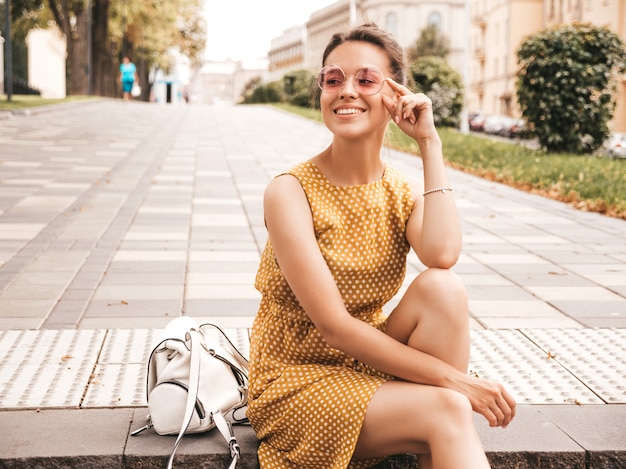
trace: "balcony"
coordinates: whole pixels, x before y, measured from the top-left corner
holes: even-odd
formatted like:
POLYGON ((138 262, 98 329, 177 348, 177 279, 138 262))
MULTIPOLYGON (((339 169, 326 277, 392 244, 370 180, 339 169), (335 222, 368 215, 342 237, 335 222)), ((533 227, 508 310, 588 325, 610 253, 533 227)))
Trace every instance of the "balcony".
POLYGON ((484 30, 487 26, 487 22, 484 14, 474 14, 472 18, 472 22, 474 26, 479 27, 479 28, 484 30))
POLYGON ((479 46, 478 46, 474 48, 473 56, 475 60, 478 60, 481 64, 481 65, 485 63, 486 58, 485 55, 485 51, 483 47, 479 46))

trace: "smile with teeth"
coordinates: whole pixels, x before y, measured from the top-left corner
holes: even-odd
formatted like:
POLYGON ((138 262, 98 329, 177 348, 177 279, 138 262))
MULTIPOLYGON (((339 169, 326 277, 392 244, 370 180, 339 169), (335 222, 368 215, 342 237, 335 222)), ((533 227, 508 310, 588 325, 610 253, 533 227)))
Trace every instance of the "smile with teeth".
POLYGON ((353 108, 341 108, 343 109, 339 109, 335 110, 335 113, 341 115, 357 114, 365 112, 363 109, 353 108))

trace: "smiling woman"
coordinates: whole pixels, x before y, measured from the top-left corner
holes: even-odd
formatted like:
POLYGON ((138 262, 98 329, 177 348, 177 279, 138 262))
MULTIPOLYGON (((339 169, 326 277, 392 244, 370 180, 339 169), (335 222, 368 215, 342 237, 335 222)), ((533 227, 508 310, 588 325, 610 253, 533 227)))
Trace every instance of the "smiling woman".
POLYGON ((468 302, 464 286, 450 269, 457 261, 461 247, 461 228, 443 159, 441 140, 434 125, 431 102, 425 95, 412 93, 404 85, 403 52, 393 38, 375 25, 368 24, 334 36, 326 48, 319 77, 321 116, 334 138, 327 149, 273 179, 264 195, 265 220, 269 235, 255 283, 262 297, 251 335, 249 419, 260 440, 259 457, 261 468, 364 468, 396 453, 418 453, 421 468, 489 467, 473 423, 472 409, 482 414, 492 426, 507 426, 515 414, 515 402, 500 384, 477 379, 466 374, 469 358, 468 302), (380 153, 389 119, 418 144, 425 168, 421 179, 406 176, 382 161, 380 153), (405 278, 407 254, 412 247, 426 268, 410 285, 389 317, 381 308, 399 292, 405 278))

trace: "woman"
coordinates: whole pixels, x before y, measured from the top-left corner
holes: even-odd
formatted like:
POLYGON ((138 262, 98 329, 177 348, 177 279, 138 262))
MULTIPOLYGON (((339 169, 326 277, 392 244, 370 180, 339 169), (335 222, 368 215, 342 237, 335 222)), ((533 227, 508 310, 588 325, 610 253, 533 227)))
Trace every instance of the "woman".
POLYGON ((125 56, 123 59, 119 69, 119 75, 118 79, 122 87, 123 97, 124 101, 129 101, 131 98, 131 94, 133 86, 135 82, 139 83, 139 78, 137 73, 135 64, 130 61, 129 57, 125 56))
POLYGON ((468 303, 464 287, 450 268, 456 263, 461 247, 461 229, 442 154, 442 145, 434 125, 431 102, 424 94, 412 94, 405 86, 403 55, 398 43, 375 25, 370 24, 333 36, 323 55, 323 67, 318 77, 322 118, 334 136, 330 146, 312 159, 275 178, 266 189, 264 200, 265 218, 269 236, 255 284, 263 296, 251 335, 250 420, 260 440, 259 459, 262 468, 324 468, 369 467, 391 454, 419 453, 420 468, 489 468, 472 419, 472 409, 485 417, 492 426, 506 427, 515 415, 515 402, 501 385, 467 375, 469 348, 468 303), (399 173, 379 158, 389 119, 418 142, 423 163, 423 184, 399 173), (381 307, 397 293, 405 276, 406 255, 412 247, 427 269, 417 276, 387 319, 381 307))

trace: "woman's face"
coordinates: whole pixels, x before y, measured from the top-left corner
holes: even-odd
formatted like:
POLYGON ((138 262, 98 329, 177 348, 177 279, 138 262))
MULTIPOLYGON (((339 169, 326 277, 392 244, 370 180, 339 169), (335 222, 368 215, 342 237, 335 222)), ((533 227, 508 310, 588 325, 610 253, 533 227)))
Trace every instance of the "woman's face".
POLYGON ((357 85, 356 75, 365 68, 374 67, 381 71, 384 78, 392 77, 389 67, 389 58, 382 49, 373 44, 360 41, 350 41, 336 47, 328 56, 324 65, 334 65, 340 67, 345 75, 344 85, 337 90, 333 91, 322 90, 320 100, 322 117, 326 126, 337 136, 351 139, 366 136, 379 131, 384 132, 390 117, 382 101, 383 92, 393 97, 393 93, 387 84, 383 84, 382 88, 373 94, 369 94, 357 85))

